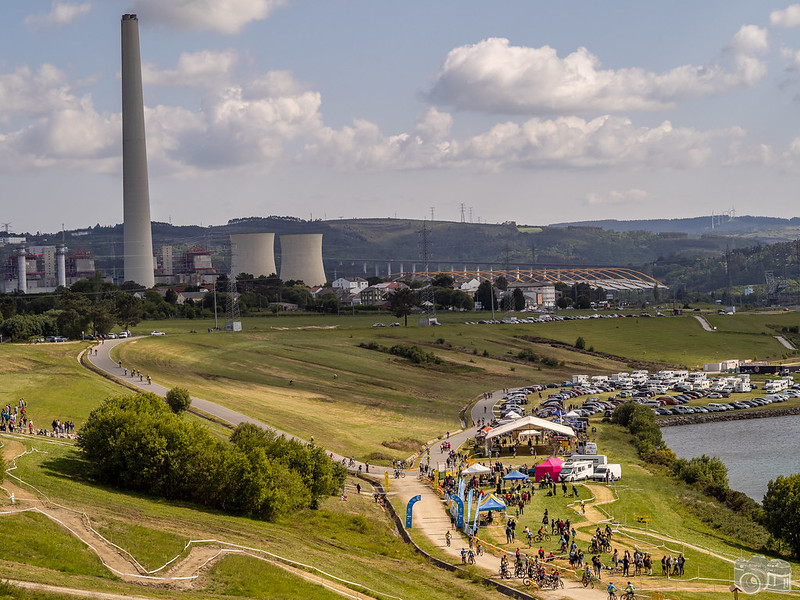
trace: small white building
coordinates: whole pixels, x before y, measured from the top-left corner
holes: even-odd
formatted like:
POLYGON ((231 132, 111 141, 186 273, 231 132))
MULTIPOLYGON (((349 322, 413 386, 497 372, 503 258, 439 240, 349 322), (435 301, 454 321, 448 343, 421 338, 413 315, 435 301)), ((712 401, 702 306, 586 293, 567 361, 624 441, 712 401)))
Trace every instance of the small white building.
POLYGON ((352 294, 357 294, 368 287, 368 283, 367 280, 359 277, 353 278, 338 278, 332 282, 332 287, 343 289, 352 294))

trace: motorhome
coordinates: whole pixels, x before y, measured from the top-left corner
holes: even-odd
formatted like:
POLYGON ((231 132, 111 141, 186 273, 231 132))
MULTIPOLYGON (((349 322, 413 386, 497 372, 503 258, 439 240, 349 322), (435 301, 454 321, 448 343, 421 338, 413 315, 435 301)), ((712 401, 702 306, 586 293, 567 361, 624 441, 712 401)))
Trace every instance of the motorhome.
POLYGON ((590 462, 594 465, 608 464, 607 455, 591 454, 588 453, 584 454, 579 454, 575 453, 577 454, 572 454, 569 458, 569 462, 581 462, 586 461, 590 462))
POLYGON ((588 461, 571 461, 563 464, 560 471, 559 480, 566 482, 585 480, 591 477, 594 472, 594 466, 592 462, 587 460, 588 461))
POLYGON ((621 464, 610 463, 596 466, 591 479, 601 481, 611 480, 612 476, 614 481, 621 478, 621 464))
POLYGON ((780 392, 786 390, 790 387, 790 383, 785 379, 779 379, 775 380, 767 380, 763 387, 764 392, 768 394, 780 392))
POLYGON ((584 374, 572 375, 572 385, 583 385, 589 383, 589 376, 584 374))

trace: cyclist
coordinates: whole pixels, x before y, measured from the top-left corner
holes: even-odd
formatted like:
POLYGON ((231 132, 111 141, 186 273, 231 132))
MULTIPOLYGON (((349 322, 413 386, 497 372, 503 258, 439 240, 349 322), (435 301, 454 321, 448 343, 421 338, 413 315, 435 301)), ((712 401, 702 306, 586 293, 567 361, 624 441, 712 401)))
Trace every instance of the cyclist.
POLYGON ((461 555, 462 563, 466 565, 467 561, 467 553, 466 549, 462 547, 461 551, 461 555))
POLYGON ((503 576, 509 578, 510 576, 508 572, 508 558, 505 554, 501 557, 500 568, 501 576, 503 576))
POLYGON ((634 600, 635 598, 635 590, 633 584, 629 581, 628 580, 627 585, 625 591, 624 597, 629 600, 634 600))
POLYGON ((476 544, 476 554, 479 556, 483 555, 483 548, 482 543, 478 540, 476 544))
POLYGON ((451 544, 451 532, 448 530, 445 535, 446 541, 446 545, 449 547, 451 544))
POLYGON ((617 588, 615 587, 613 583, 609 583, 607 589, 609 600, 616 600, 617 596, 616 595, 617 588))
POLYGON ((589 566, 588 563, 585 566, 584 571, 582 577, 582 582, 584 586, 584 587, 589 584, 592 580, 592 574, 589 566))
POLYGON ((471 548, 468 552, 468 563, 472 565, 476 564, 475 563, 475 555, 472 549, 471 548))

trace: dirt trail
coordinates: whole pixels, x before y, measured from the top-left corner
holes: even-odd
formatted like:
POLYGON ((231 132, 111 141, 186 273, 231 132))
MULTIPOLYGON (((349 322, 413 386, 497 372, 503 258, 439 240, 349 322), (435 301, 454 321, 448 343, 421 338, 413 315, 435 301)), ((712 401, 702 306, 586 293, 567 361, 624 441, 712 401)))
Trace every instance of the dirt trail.
MULTIPOLYGON (((195 589, 201 572, 219 558, 231 553, 240 553, 262 560, 347 597, 353 597, 354 591, 341 583, 257 554, 216 544, 193 545, 186 556, 178 560, 163 573, 150 573, 136 561, 134 557, 106 540, 92 528, 88 516, 79 511, 55 504, 46 497, 17 479, 13 472, 16 460, 25 455, 26 447, 22 442, 4 435, 2 452, 8 466, 5 480, 1 487, 14 502, 4 510, 0 508, 0 517, 28 511, 38 512, 54 521, 94 551, 106 567, 124 581, 147 586, 178 589, 195 589)), ((111 600, 118 600, 122 598, 141 598, 124 594, 102 593, 27 582, 11 582, 26 588, 60 592, 64 594, 111 600)), ((359 591, 357 596, 366 600, 373 599, 359 591)))

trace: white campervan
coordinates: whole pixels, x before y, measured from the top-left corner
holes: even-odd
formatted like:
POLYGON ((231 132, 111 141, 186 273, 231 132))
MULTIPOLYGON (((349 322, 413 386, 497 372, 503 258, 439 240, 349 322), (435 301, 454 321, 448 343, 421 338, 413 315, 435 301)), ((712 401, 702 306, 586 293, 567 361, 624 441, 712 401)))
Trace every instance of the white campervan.
POLYGON ((563 464, 560 472, 559 479, 560 481, 571 482, 589 479, 593 475, 594 469, 592 461, 579 461, 573 462, 571 461, 563 464))

